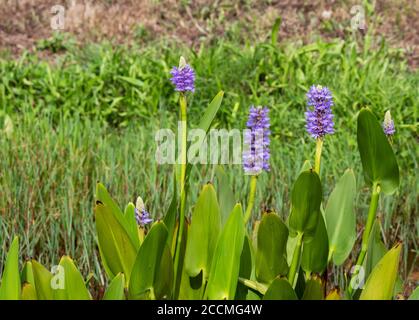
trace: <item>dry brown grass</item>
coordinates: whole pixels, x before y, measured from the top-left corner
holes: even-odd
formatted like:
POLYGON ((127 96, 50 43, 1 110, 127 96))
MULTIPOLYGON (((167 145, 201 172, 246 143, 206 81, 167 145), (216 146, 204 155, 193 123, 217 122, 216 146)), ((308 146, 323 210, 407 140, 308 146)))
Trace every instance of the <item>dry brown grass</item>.
MULTIPOLYGON (((51 6, 61 4, 66 8, 65 31, 75 35, 79 42, 109 39, 117 43, 125 43, 139 40, 139 27, 151 38, 168 37, 195 47, 202 41, 212 41, 225 36, 232 28, 245 39, 256 40, 266 38, 277 16, 282 18, 283 22, 279 35, 279 39, 299 39, 305 42, 311 41, 313 37, 320 35, 327 38, 346 36, 351 17, 350 8, 362 1, 288 0, 257 1, 209 0, 183 1, 165 0, 41 0, 0 0, 0 49, 7 49, 18 55, 24 49, 31 49, 38 40, 50 37, 53 32, 50 26, 51 6)), ((377 2, 373 16, 376 34, 385 36, 392 45, 406 50, 411 66, 416 67, 419 63, 419 34, 419 0, 388 0, 377 2)), ((371 21, 367 21, 367 27, 371 25, 371 21)))

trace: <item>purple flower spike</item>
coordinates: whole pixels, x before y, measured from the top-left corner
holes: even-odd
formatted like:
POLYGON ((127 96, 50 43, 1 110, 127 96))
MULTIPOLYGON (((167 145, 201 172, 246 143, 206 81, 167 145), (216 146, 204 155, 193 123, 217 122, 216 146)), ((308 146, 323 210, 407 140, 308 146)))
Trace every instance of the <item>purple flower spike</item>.
POLYGON ((135 208, 135 215, 136 221, 139 226, 143 227, 153 221, 150 217, 150 214, 144 209, 140 212, 141 211, 137 208, 135 208))
POLYGON ((246 174, 256 175, 262 172, 262 170, 269 171, 270 167, 269 163, 270 153, 269 144, 270 146, 270 128, 269 109, 266 107, 258 107, 250 106, 249 117, 246 125, 247 129, 244 135, 244 140, 245 148, 243 152, 243 167, 246 174))
POLYGON ((144 205, 143 201, 141 197, 138 197, 137 199, 135 211, 135 217, 136 221, 139 226, 143 227, 153 221, 150 216, 150 213, 146 211, 144 205))
POLYGON ((333 105, 333 100, 331 92, 328 88, 318 85, 316 86, 312 86, 307 94, 307 101, 308 107, 306 113, 306 128, 309 134, 314 138, 323 138, 327 134, 334 134, 334 128, 333 115, 331 109, 333 105))
POLYGON ((383 127, 384 133, 388 136, 393 136, 395 132, 395 129, 394 122, 391 117, 390 111, 387 111, 385 114, 384 122, 383 123, 383 127))
POLYGON ((171 81, 175 87, 175 91, 184 92, 188 91, 195 92, 195 85, 194 87, 195 80, 195 74, 194 70, 189 66, 191 65, 186 64, 185 60, 182 56, 178 67, 173 67, 170 73, 172 76, 171 81))

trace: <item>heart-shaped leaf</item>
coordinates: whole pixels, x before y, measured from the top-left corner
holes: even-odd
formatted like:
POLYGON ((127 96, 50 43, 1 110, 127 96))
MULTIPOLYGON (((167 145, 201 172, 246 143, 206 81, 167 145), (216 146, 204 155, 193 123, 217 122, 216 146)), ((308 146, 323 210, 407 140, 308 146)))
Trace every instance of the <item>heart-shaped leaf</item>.
POLYGON ((259 282, 269 283, 279 275, 285 276, 288 272, 288 266, 286 258, 286 247, 288 236, 288 229, 284 223, 281 220, 277 214, 273 213, 264 213, 258 229, 256 259, 255 261, 256 265, 256 277, 259 282))
POLYGON ((326 269, 329 247, 328 238, 324 220, 322 214, 318 214, 318 222, 315 233, 312 240, 309 242, 304 243, 301 264, 302 269, 307 272, 315 272, 321 274, 326 269))
POLYGON ((81 274, 70 257, 66 256, 63 256, 60 261, 59 266, 57 269, 57 274, 53 275, 50 284, 52 287, 53 296, 54 300, 91 300, 90 294, 85 285, 85 282, 81 274))
POLYGON ((125 300, 125 296, 124 292, 125 286, 125 278, 123 274, 119 273, 111 282, 108 287, 103 297, 103 300, 125 300))
POLYGON ((51 285, 51 281, 53 276, 50 271, 46 269, 43 265, 32 259, 31 263, 33 272, 35 287, 37 294, 37 298, 40 300, 53 300, 53 294, 51 285))
POLYGON ((356 239, 356 217, 354 209, 354 205, 356 194, 356 183, 355 176, 352 170, 348 169, 340 179, 331 194, 328 201, 325 211, 325 219, 329 244, 329 261, 332 257, 335 265, 341 265, 349 255, 352 249, 356 239))
POLYGON ((220 212, 214 187, 210 184, 206 184, 203 188, 200 194, 192 214, 191 223, 188 234, 188 238, 185 256, 185 260, 184 264, 186 271, 190 277, 195 277, 202 272, 204 279, 208 278, 209 271, 211 267, 211 263, 221 226, 221 221, 220 212))
POLYGON ((297 232, 304 234, 306 240, 307 239, 314 234, 317 224, 320 211, 320 206, 322 199, 322 190, 319 177, 314 170, 309 170, 301 173, 294 184, 291 197, 292 205, 291 214, 289 218, 289 224, 293 237, 297 232))
POLYGON ((265 294, 263 298, 263 300, 298 300, 298 298, 295 292, 290 284, 287 279, 278 277, 273 280, 265 294))
POLYGON ((367 280, 364 288, 361 293, 360 300, 389 300, 393 298, 394 287, 396 283, 400 255, 402 244, 398 244, 387 252, 374 268, 367 280))
POLYGON ((374 184, 379 185, 382 191, 387 194, 392 194, 399 187, 399 171, 395 155, 389 142, 383 131, 383 130, 374 114, 368 108, 364 108, 359 112, 358 119, 357 136, 358 146, 360 154, 366 182, 370 186, 374 184))
POLYGON ((163 222, 156 222, 151 228, 139 250, 132 272, 129 284, 129 295, 130 299, 167 299, 171 297, 171 291, 173 284, 173 265, 170 252, 167 243, 168 232, 166 227, 163 222), (163 292, 159 288, 169 288, 169 291, 163 292))
POLYGON ((243 215, 241 205, 237 204, 234 208, 228 219, 218 240, 213 259, 205 296, 209 299, 215 299, 219 300, 230 299, 234 299, 238 280, 240 265, 240 259, 244 241, 245 233, 245 229, 243 215))

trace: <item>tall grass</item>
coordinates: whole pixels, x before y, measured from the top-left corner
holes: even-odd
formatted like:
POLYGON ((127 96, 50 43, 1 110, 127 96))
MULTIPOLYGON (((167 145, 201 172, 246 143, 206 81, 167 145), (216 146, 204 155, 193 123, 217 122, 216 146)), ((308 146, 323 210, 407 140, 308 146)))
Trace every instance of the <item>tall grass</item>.
MULTIPOLYGON (((305 92, 313 83, 326 85, 333 91, 335 102, 336 134, 326 141, 324 148, 322 179, 331 187, 348 166, 356 171, 359 190, 358 219, 365 219, 368 201, 364 187, 361 165, 356 145, 356 113, 363 106, 370 106, 380 117, 389 108, 395 121, 397 131, 394 144, 401 170, 401 188, 395 197, 382 199, 378 208, 383 220, 385 240, 393 244, 395 237, 406 242, 403 268, 405 278, 417 258, 417 142, 418 96, 419 74, 408 70, 401 52, 390 48, 383 42, 372 48, 366 43, 336 41, 329 43, 319 42, 308 45, 294 44, 273 45, 265 43, 240 45, 224 42, 195 51, 165 43, 155 43, 142 48, 113 47, 103 44, 69 51, 49 62, 41 61, 33 54, 25 54, 19 60, 0 59, 0 111, 10 116, 14 126, 13 134, 0 134, 0 243, 7 245, 12 234, 21 234, 23 257, 28 258, 34 256, 47 265, 56 264, 63 253, 75 258, 84 272, 91 270, 102 283, 93 222, 93 198, 95 181, 99 180, 105 183, 114 197, 120 204, 132 201, 140 194, 155 218, 161 217, 169 205, 172 187, 172 167, 156 165, 154 135, 158 128, 175 127, 176 99, 168 80, 170 67, 176 64, 180 54, 186 55, 198 74, 197 90, 192 99, 189 113, 192 124, 198 122, 203 107, 219 89, 226 90, 226 96, 216 122, 216 127, 243 128, 249 104, 262 104, 270 106, 273 133, 271 173, 263 176, 256 202, 259 214, 263 209, 274 209, 284 216, 288 214, 290 189, 304 159, 313 159, 313 141, 304 130, 305 92)), ((197 166, 192 177, 192 198, 187 201, 194 204, 199 184, 214 179, 214 166, 197 166)), ((248 182, 239 166, 229 166, 229 176, 239 201, 244 201, 248 182)), ((0 251, 0 266, 4 260, 5 250, 0 251)), ((325 198, 332 190, 324 190, 325 198)))

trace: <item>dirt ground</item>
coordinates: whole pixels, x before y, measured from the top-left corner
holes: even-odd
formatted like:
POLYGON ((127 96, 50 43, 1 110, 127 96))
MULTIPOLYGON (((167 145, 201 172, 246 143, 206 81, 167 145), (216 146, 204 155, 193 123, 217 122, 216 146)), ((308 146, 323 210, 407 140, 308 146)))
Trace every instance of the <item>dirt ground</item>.
POLYGON ((369 27, 378 36, 383 36, 395 47, 404 49, 411 67, 416 68, 419 64, 419 0, 393 0, 375 1, 375 6, 361 8, 358 4, 364 1, 280 0, 243 0, 239 1, 227 0, 184 0, 180 1, 168 0, 38 0, 0 0, 0 51, 8 51, 17 56, 25 49, 33 49, 39 40, 51 37, 54 31, 51 23, 57 22, 58 13, 53 7, 60 4, 63 8, 64 24, 58 24, 62 31, 72 34, 78 43, 108 39, 118 43, 127 43, 133 41, 142 41, 165 37, 184 42, 192 46, 197 46, 203 41, 213 41, 233 33, 244 39, 259 40, 268 37, 273 24, 278 17, 283 18, 279 34, 279 40, 298 39, 308 42, 318 35, 328 38, 337 37, 343 38, 352 32, 353 20, 359 9, 364 10, 366 18, 365 29, 356 31, 362 36, 369 27))

